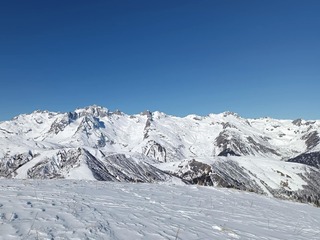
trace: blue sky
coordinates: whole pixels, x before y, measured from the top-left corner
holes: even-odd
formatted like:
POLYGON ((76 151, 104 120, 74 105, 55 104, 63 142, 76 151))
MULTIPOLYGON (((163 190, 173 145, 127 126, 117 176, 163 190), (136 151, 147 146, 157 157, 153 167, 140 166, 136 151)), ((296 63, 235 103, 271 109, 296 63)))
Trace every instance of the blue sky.
POLYGON ((127 113, 138 113, 146 109, 182 116, 193 113, 201 115, 226 111, 236 112, 245 117, 259 117, 320 119, 320 1, 273 0, 269 1, 195 0, 127 1, 121 0, 105 1, 23 1, 0 1, 0 116, 0 120, 6 120, 18 114, 31 112, 37 109, 56 111, 71 111, 76 108, 95 104, 104 106, 112 110, 119 109, 127 113))

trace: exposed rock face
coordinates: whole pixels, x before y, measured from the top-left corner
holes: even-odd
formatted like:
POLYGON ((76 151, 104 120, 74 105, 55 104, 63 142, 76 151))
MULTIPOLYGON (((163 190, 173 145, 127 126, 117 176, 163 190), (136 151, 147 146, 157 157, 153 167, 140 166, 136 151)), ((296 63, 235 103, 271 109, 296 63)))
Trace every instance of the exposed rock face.
POLYGON ((280 156, 280 154, 275 150, 269 147, 264 145, 259 142, 255 141, 252 137, 248 136, 250 137, 247 137, 248 142, 250 143, 251 149, 253 149, 258 152, 267 153, 271 153, 277 156, 280 156))
POLYGON ((71 119, 68 118, 68 114, 67 113, 65 117, 64 117, 60 120, 61 119, 56 119, 53 124, 52 124, 50 129, 49 132, 50 133, 58 134, 59 132, 63 131, 68 124, 70 124, 71 120, 71 119))
POLYGON ((313 148, 319 144, 320 142, 320 138, 317 131, 313 131, 309 133, 308 133, 301 137, 303 138, 300 139, 305 140, 305 143, 307 147, 307 150, 309 150, 313 148))
POLYGON ((106 141, 107 143, 106 137, 102 132, 100 136, 100 137, 97 142, 97 145, 94 147, 98 148, 102 148, 106 146, 106 141))
POLYGON ((77 109, 78 114, 80 117, 89 115, 97 118, 102 118, 107 116, 112 113, 110 112, 109 111, 109 110, 103 107, 95 105, 91 105, 93 106, 89 106, 83 109, 77 109))
POLYGON ((76 132, 84 132, 87 136, 91 134, 92 131, 90 130, 93 130, 101 128, 105 128, 105 127, 104 123, 97 118, 95 117, 91 117, 85 116, 82 120, 77 129, 76 132))
POLYGON ((152 121, 152 112, 151 112, 148 110, 145 111, 140 114, 143 116, 147 116, 147 119, 152 121))
POLYGON ((248 145, 246 145, 244 140, 242 139, 241 138, 238 133, 231 132, 227 130, 223 130, 215 140, 217 145, 219 148, 221 152, 219 153, 226 151, 232 151, 237 153, 238 154, 249 155, 250 153, 250 149, 248 149, 248 145))
MULTIPOLYGON (((227 149, 243 156, 259 156, 280 159, 287 159, 305 152, 311 152, 320 148, 320 121, 291 120, 279 120, 267 118, 259 119, 245 119, 233 113, 227 112, 215 115, 201 116, 192 115, 181 118, 172 116, 159 112, 146 111, 140 114, 132 115, 127 115, 118 110, 111 112, 105 108, 97 106, 91 106, 66 113, 54 113, 38 111, 28 115, 21 115, 10 121, 0 123, 0 138, 6 138, 12 141, 17 139, 27 146, 26 151, 36 149, 28 143, 34 141, 47 148, 56 148, 53 146, 66 147, 88 147, 101 148, 108 152, 125 152, 138 151, 139 153, 153 141, 159 144, 163 150, 159 149, 162 153, 161 157, 156 154, 156 158, 168 161, 174 161, 197 156, 205 157, 215 156, 227 149)), ((153 151, 147 152, 151 155, 153 151)))
POLYGON ((11 156, 8 154, 7 154, 1 159, 0 164, 0 177, 4 177, 9 178, 16 176, 15 175, 16 170, 28 162, 33 159, 34 156, 30 150, 28 153, 14 154, 16 155, 11 156))
POLYGON ((312 152, 310 153, 304 153, 294 158, 287 160, 288 162, 292 162, 304 164, 315 167, 319 169, 320 169, 320 152, 312 152))
POLYGON ((260 187, 253 181, 248 174, 243 171, 235 162, 227 160, 223 161, 216 161, 211 165, 201 162, 192 159, 186 163, 184 162, 178 166, 178 170, 170 173, 181 178, 185 181, 192 184, 196 184, 208 186, 214 186, 230 188, 255 192, 260 194, 264 193, 260 187))
POLYGON ((224 161, 216 161, 212 166, 213 171, 211 177, 212 181, 215 186, 230 188, 234 188, 240 190, 248 191, 257 193, 262 194, 266 194, 257 183, 251 178, 249 174, 244 171, 236 162, 227 159, 224 161))
POLYGON ((143 153, 147 156, 162 162, 166 162, 166 149, 163 147, 158 143, 152 140, 151 140, 149 141, 148 141, 144 149, 143 153))
POLYGON ((303 125, 302 124, 302 119, 294 119, 296 120, 292 121, 293 124, 299 126, 303 125))
MULTIPOLYGON (((221 154, 225 151, 231 151, 240 155, 253 155, 257 152, 264 154, 271 154, 275 156, 280 156, 280 155, 276 150, 272 148, 268 142, 269 138, 265 137, 265 138, 258 137, 257 140, 250 136, 244 137, 239 134, 238 131, 232 132, 234 131, 223 130, 216 139, 216 143, 219 148, 222 149, 221 154), (264 142, 265 145, 264 145, 260 142, 264 142)), ((226 155, 221 155, 224 156, 226 155)))
POLYGON ((227 131, 222 131, 219 135, 215 140, 216 143, 219 148, 224 150, 225 149, 229 148, 229 142, 230 144, 229 135, 227 131))
POLYGON ((152 120, 148 118, 145 125, 144 130, 144 139, 147 139, 149 137, 149 133, 151 125, 151 122, 152 120))
POLYGON ((27 171, 28 178, 39 179, 64 178, 67 173, 72 169, 80 166, 80 157, 82 153, 81 148, 78 149, 60 150, 54 155, 51 158, 45 157, 38 163, 32 167, 27 171))
POLYGON ((78 174, 84 174, 85 178, 110 181, 150 182, 166 180, 169 176, 151 165, 154 164, 169 163, 189 159, 194 159, 185 165, 181 163, 179 171, 174 170, 170 172, 188 183, 215 186, 228 187, 302 201, 317 203, 319 184, 317 176, 317 169, 307 167, 307 165, 320 169, 319 153, 320 145, 320 121, 290 120, 280 120, 268 118, 256 119, 245 119, 233 113, 211 114, 207 116, 190 115, 182 118, 168 115, 163 113, 146 111, 140 114, 128 115, 118 110, 111 112, 105 108, 97 106, 91 106, 66 113, 52 113, 45 111, 36 111, 30 114, 24 114, 5 122, 0 122, 0 177, 11 178, 82 178, 78 174), (301 170, 301 176, 295 179, 285 178, 288 174, 275 172, 283 178, 274 185, 266 182, 268 178, 273 179, 274 172, 264 180, 258 178, 256 170, 237 165, 237 161, 229 160, 240 155, 247 158, 256 157, 260 162, 264 159, 283 160, 304 164, 307 170, 301 170), (213 164, 198 159, 218 158, 217 156, 226 156, 213 164), (300 190, 291 190, 296 179, 305 183, 305 187, 295 186, 300 190))
POLYGON ((313 204, 318 207, 320 207, 320 180, 319 171, 315 171, 314 169, 309 169, 309 171, 307 171, 303 174, 299 174, 299 175, 306 183, 303 187, 303 189, 298 189, 300 190, 293 191, 289 189, 287 183, 281 183, 282 187, 277 189, 273 189, 267 185, 265 184, 266 188, 271 192, 273 196, 277 198, 296 201, 304 203, 309 203, 313 204))
POLYGON ((226 156, 224 157, 231 156, 239 156, 241 155, 236 153, 232 150, 227 148, 227 149, 224 150, 217 155, 220 156, 226 156))
MULTIPOLYGON (((117 154, 107 155, 101 151, 99 154, 99 158, 91 154, 88 150, 80 148, 75 149, 62 149, 51 154, 51 156, 36 156, 37 164, 31 165, 27 172, 27 177, 34 179, 48 179, 67 178, 75 170, 82 168, 86 168, 91 171, 92 176, 97 180, 102 181, 140 182, 155 182, 164 181, 170 179, 170 176, 162 171, 145 162, 123 154, 117 154)), ((17 169, 25 163, 30 161, 33 157, 29 154, 16 156, 7 161, 7 171, 2 171, 0 176, 7 177, 14 177, 17 169), (18 165, 11 165, 11 160, 16 164, 18 165)), ((80 171, 77 178, 81 179, 81 174, 84 173, 80 171)))
MULTIPOLYGON (((307 203, 311 203, 317 206, 320 206, 320 172, 311 168, 303 173, 298 174, 301 179, 305 184, 302 189, 292 190, 287 180, 281 180, 279 186, 275 187, 264 181, 248 169, 241 166, 236 162, 227 158, 222 158, 222 159, 215 161, 211 164, 207 164, 193 159, 188 161, 184 161, 177 167, 175 171, 168 171, 172 174, 181 178, 186 182, 192 184, 196 184, 208 186, 213 186, 229 188, 234 188, 240 190, 254 192, 259 194, 270 195, 278 198, 297 201, 307 203)), ((290 179, 290 176, 279 171, 275 171, 286 179, 290 179)))
POLYGON ((180 165, 178 166, 179 170, 175 172, 169 172, 172 174, 182 179, 186 182, 192 184, 196 184, 208 186, 212 186, 213 184, 211 180, 211 174, 212 170, 210 165, 197 161, 193 159, 189 161, 187 165, 180 165))
POLYGON ((87 156, 87 163, 94 176, 97 180, 108 181, 136 182, 153 182, 164 181, 169 179, 169 175, 156 168, 149 164, 142 162, 137 162, 133 159, 122 154, 117 154, 106 156, 100 161, 88 152, 86 152, 87 156))

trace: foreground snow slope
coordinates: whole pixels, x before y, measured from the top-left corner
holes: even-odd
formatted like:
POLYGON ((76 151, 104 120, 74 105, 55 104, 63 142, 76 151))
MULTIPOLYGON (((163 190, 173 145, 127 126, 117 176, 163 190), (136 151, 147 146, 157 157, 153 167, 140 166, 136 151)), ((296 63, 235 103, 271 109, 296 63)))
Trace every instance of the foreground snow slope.
POLYGON ((60 180, 9 180, 1 179, 0 184, 0 239, 8 240, 13 239, 174 239, 282 239, 320 239, 320 209, 309 205, 283 201, 246 192, 208 187, 167 185, 159 184, 142 184, 82 181, 60 180))

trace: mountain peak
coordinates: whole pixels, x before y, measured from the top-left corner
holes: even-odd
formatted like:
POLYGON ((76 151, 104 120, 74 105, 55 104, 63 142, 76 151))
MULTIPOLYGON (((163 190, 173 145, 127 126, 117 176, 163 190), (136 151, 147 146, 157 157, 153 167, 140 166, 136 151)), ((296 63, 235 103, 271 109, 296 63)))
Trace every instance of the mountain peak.
POLYGON ((223 117, 232 116, 236 117, 237 118, 241 118, 240 115, 234 112, 228 111, 226 111, 222 113, 223 117))
POLYGON ((95 117, 103 117, 108 115, 110 111, 107 108, 100 106, 93 104, 95 105, 91 105, 84 108, 80 108, 76 109, 76 112, 80 114, 80 115, 85 114, 91 114, 95 117))

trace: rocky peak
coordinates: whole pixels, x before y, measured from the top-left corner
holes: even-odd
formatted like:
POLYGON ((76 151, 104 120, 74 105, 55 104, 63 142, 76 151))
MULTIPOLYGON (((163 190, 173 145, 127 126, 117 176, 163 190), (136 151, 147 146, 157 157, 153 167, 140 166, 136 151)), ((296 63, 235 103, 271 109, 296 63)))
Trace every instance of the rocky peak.
POLYGON ((80 116, 88 115, 92 115, 94 117, 101 117, 101 118, 106 116, 110 113, 108 109, 100 106, 94 105, 90 106, 89 106, 82 109, 77 109, 76 112, 78 112, 80 116))
POLYGON ((303 124, 302 121, 304 120, 300 119, 294 119, 296 120, 292 121, 293 124, 297 126, 301 126, 303 124))
POLYGON ((235 118, 240 118, 240 116, 236 113, 230 111, 226 111, 222 113, 223 117, 232 116, 237 117, 235 118))
POLYGON ((116 109, 112 114, 121 116, 124 115, 123 112, 122 112, 118 109, 116 109))
POLYGON ((148 110, 145 111, 140 114, 143 116, 147 116, 147 119, 151 121, 152 121, 152 112, 148 110))

